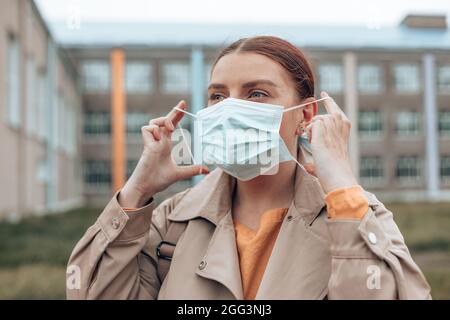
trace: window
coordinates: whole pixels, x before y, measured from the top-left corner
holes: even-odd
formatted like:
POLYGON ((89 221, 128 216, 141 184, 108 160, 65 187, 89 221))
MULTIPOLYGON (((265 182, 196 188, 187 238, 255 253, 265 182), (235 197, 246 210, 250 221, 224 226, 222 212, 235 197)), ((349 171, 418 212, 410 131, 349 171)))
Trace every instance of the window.
POLYGON ((442 180, 450 181, 450 155, 445 155, 440 157, 440 176, 442 180))
POLYGON ((420 116, 418 112, 414 111, 401 111, 397 113, 396 120, 396 131, 399 136, 416 136, 420 133, 421 129, 420 120, 420 116))
POLYGON ((82 70, 83 82, 85 91, 90 92, 104 92, 110 90, 110 68, 108 62, 100 60, 93 60, 89 61, 85 61, 82 66, 82 70))
POLYGON ((450 110, 448 111, 441 111, 439 112, 438 125, 439 135, 444 137, 450 137, 450 110))
POLYGON ((64 120, 65 109, 64 98, 62 94, 63 93, 59 93, 56 108, 56 118, 57 120, 55 133, 57 134, 55 138, 56 146, 62 148, 64 145, 64 131, 65 125, 64 120))
POLYGON ((148 124, 148 123, 151 118, 149 114, 148 113, 140 112, 131 112, 127 114, 127 134, 132 135, 140 135, 141 133, 141 127, 148 124))
POLYGON ((36 73, 34 59, 30 58, 27 60, 26 71, 26 91, 27 96, 26 109, 26 130, 28 134, 35 134, 37 127, 37 116, 38 116, 36 108, 37 108, 37 104, 36 93, 37 92, 36 73))
POLYGON ((398 93, 416 93, 419 89, 419 70, 417 65, 413 64, 398 64, 394 66, 394 75, 395 87, 398 93))
POLYGON ((438 87, 438 91, 443 92, 450 93, 450 65, 446 65, 438 68, 438 81, 437 79, 438 87))
POLYGON ((98 188, 109 188, 111 184, 111 162, 107 160, 87 160, 84 164, 84 181, 86 185, 98 188))
POLYGON ((380 111, 359 111, 359 121, 358 126, 359 132, 362 136, 369 137, 377 137, 381 135, 383 128, 382 117, 380 111))
POLYGON ((399 180, 419 180, 421 176, 421 168, 420 161, 418 156, 400 156, 397 161, 396 171, 396 175, 399 180))
POLYGON ((17 128, 20 124, 20 51, 19 44, 16 38, 10 36, 8 44, 7 63, 6 65, 7 71, 6 85, 7 89, 6 97, 7 101, 6 103, 7 109, 7 118, 10 125, 17 128))
POLYGON ((190 88, 190 66, 188 63, 180 62, 174 62, 170 63, 163 64, 163 91, 166 93, 187 93, 190 88))
POLYGON ((153 84, 153 71, 152 67, 149 63, 141 62, 127 62, 126 67, 126 77, 125 84, 127 92, 138 93, 148 93, 152 90, 153 84))
POLYGON ((111 130, 110 119, 110 112, 85 112, 84 131, 85 134, 91 136, 109 136, 111 130))
POLYGON ((38 114, 37 125, 37 129, 38 135, 40 139, 46 140, 47 136, 47 111, 46 88, 46 78, 44 73, 39 73, 37 79, 38 92, 37 103, 37 110, 38 114))
POLYGON ((318 70, 319 75, 320 89, 326 91, 330 93, 337 93, 342 92, 343 88, 343 76, 342 69, 341 65, 337 64, 324 64, 319 66, 318 70))
POLYGON ((133 159, 129 160, 131 159, 127 160, 127 180, 130 177, 134 170, 138 162, 138 160, 133 159))
POLYGON ((77 121, 74 106, 71 102, 68 109, 67 110, 67 153, 71 154, 75 154, 76 150, 77 140, 76 129, 76 125, 77 121))
POLYGON ((379 156, 362 156, 360 164, 360 177, 365 181, 372 182, 382 180, 384 174, 382 158, 379 156))
POLYGON ((37 180, 41 183, 48 183, 49 177, 48 169, 48 164, 45 158, 38 160, 36 175, 37 180))
POLYGON ((68 104, 66 106, 66 116, 65 114, 66 120, 66 140, 65 144, 66 150, 68 154, 75 154, 75 153, 77 146, 77 134, 76 130, 78 122, 78 121, 73 102, 69 100, 68 104))
POLYGON ((367 93, 372 94, 381 92, 382 87, 382 81, 381 68, 376 65, 367 64, 358 66, 358 90, 363 93, 367 93))

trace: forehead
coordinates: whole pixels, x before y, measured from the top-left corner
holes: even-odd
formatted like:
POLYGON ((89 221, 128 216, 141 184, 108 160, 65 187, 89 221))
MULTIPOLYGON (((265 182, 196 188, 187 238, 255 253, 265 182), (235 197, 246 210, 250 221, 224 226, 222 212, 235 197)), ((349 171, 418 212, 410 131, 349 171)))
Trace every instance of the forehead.
POLYGON ((213 70, 211 76, 211 83, 219 83, 227 85, 230 85, 249 82, 259 79, 267 79, 279 85, 288 85, 291 80, 288 72, 277 62, 261 54, 244 52, 227 54, 218 61, 213 70))

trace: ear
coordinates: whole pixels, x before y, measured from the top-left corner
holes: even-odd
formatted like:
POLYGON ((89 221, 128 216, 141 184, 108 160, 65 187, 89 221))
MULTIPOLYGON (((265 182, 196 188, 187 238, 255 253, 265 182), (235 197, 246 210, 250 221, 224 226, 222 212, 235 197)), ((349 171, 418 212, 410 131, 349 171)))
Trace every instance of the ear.
MULTIPOLYGON (((303 111, 303 118, 305 122, 305 126, 309 125, 311 122, 314 116, 317 115, 318 111, 318 106, 317 102, 313 102, 301 110, 303 111)), ((314 101, 315 99, 311 97, 312 98, 308 98, 302 103, 306 103, 310 101, 314 101)))

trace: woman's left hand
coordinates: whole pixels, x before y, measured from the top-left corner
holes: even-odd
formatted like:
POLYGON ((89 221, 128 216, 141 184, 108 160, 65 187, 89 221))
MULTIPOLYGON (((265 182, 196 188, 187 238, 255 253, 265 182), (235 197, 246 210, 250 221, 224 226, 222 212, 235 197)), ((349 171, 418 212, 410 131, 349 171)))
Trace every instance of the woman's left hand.
MULTIPOLYGON (((352 171, 350 161, 348 147, 351 123, 343 112, 332 98, 323 100, 328 114, 315 116, 308 128, 314 162, 315 173, 326 193, 339 188, 348 187, 359 184, 358 183, 352 171)), ((326 97, 329 95, 322 91, 321 97, 326 97)))

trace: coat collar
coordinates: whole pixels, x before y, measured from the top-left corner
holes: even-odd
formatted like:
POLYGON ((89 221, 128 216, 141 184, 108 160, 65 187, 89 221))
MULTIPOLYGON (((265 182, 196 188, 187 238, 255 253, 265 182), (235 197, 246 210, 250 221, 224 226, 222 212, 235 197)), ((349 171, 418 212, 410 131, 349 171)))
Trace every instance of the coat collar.
MULTIPOLYGON (((317 231, 309 230, 312 223, 321 212, 324 205, 324 193, 317 178, 307 172, 303 166, 297 166, 295 174, 295 196, 287 214, 293 217, 290 222, 284 221, 270 258, 257 295, 257 299, 272 299, 292 295, 304 298, 321 298, 326 294, 327 282, 329 277, 330 257, 328 253, 329 244, 324 237, 316 236, 317 231), (299 254, 292 255, 292 251, 299 254)), ((185 221, 201 217, 213 223, 215 227, 209 243, 205 245, 203 259, 205 267, 196 271, 197 275, 221 283, 237 299, 243 299, 243 293, 235 235, 231 212, 232 194, 237 180, 217 168, 207 176, 184 196, 169 215, 167 219, 175 221, 185 221)), ((320 230, 324 228, 323 223, 319 222, 314 228, 320 230)), ((301 156, 299 162, 303 164, 301 156)))
MULTIPOLYGON (((231 209, 232 194, 236 183, 236 179, 218 168, 209 174, 200 182, 190 190, 187 194, 177 205, 173 211, 169 214, 168 219, 174 221, 185 221, 196 218, 201 217, 211 222, 217 226, 219 222, 231 209)), ((325 204, 324 199, 325 195, 320 183, 316 177, 307 172, 303 165, 299 166, 297 164, 295 176, 295 194, 293 202, 293 206, 292 215, 296 216, 298 215, 304 220, 305 224, 311 224, 320 213, 325 204)), ((304 158, 300 148, 298 160, 302 165, 304 162, 304 158)))

